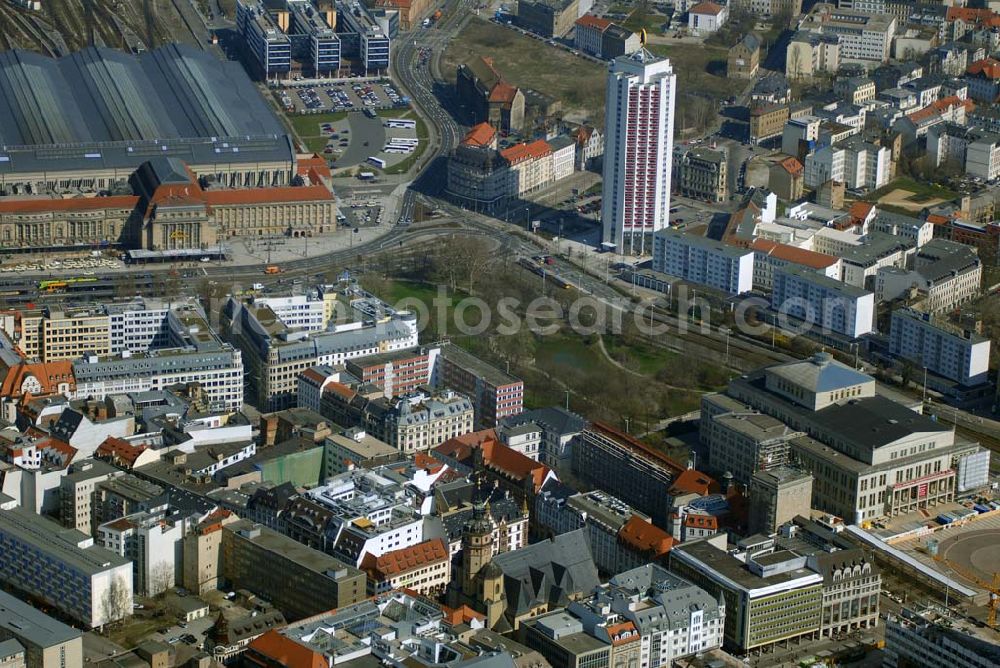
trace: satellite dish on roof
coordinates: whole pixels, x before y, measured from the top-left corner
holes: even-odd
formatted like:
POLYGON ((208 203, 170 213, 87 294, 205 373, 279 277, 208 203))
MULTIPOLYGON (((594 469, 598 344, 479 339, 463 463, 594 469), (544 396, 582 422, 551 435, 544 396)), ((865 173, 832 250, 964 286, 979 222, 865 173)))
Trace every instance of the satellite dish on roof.
POLYGON ((641 46, 645 46, 647 42, 647 32, 645 28, 641 29, 639 34, 640 38, 640 42, 641 46))

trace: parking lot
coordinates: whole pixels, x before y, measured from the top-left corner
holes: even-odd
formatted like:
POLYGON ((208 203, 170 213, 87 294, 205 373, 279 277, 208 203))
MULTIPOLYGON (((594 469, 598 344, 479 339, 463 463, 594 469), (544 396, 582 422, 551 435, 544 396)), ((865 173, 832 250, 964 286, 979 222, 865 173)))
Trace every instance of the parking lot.
POLYGON ((366 109, 384 109, 409 106, 409 98, 403 95, 387 80, 374 81, 366 80, 347 80, 321 84, 307 83, 276 89, 275 93, 285 110, 290 113, 316 113, 346 111, 366 109))

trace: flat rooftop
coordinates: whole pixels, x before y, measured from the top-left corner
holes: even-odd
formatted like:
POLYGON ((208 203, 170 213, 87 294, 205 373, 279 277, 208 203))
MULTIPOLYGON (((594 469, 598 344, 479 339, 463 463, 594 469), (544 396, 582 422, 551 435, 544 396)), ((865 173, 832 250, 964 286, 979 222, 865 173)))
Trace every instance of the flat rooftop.
POLYGON ((498 387, 515 384, 522 381, 472 354, 455 344, 449 344, 441 347, 441 356, 472 372, 487 382, 498 387))
POLYGON ((224 530, 232 532, 243 540, 247 541, 266 551, 288 560, 299 566, 315 573, 319 576, 336 578, 333 573, 344 570, 348 576, 360 573, 357 569, 323 552, 308 547, 293 539, 256 524, 248 520, 241 520, 225 526, 224 530))
POLYGON ((11 536, 45 554, 55 562, 64 564, 85 575, 94 575, 115 567, 130 564, 130 560, 121 557, 110 551, 92 544, 84 549, 78 546, 93 539, 77 530, 65 528, 50 519, 29 512, 19 507, 9 510, 0 511, 0 532, 11 536))
POLYGON ((3 634, 20 638, 29 643, 44 648, 52 647, 81 637, 81 632, 45 614, 39 610, 6 592, 0 590, 0 628, 3 634))
POLYGON ((766 577, 760 577, 749 571, 744 563, 737 558, 714 546, 706 540, 691 541, 674 546, 672 558, 679 558, 681 554, 687 556, 688 560, 681 559, 690 566, 697 567, 714 580, 724 579, 745 590, 751 590, 779 585, 783 585, 788 589, 822 583, 822 576, 808 569, 797 569, 779 573, 766 577))

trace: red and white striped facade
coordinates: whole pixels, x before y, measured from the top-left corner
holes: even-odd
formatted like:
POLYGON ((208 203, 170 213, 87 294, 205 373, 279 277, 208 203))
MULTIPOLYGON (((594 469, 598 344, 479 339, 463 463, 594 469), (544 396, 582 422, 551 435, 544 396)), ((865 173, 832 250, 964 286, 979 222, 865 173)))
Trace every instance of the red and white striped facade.
POLYGON ((652 253, 652 233, 667 226, 670 204, 676 76, 668 59, 658 57, 641 48, 638 52, 619 57, 610 65, 606 99, 606 138, 604 162, 602 216, 604 241, 614 244, 617 252, 642 255, 652 253))

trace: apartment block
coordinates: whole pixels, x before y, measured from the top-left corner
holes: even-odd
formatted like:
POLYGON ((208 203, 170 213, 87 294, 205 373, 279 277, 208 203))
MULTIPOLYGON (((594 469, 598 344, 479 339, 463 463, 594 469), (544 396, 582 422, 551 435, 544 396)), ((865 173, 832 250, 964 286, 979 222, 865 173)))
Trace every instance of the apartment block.
POLYGON ((183 538, 182 551, 182 584, 185 589, 200 596, 210 591, 218 589, 222 560, 222 551, 223 527, 240 519, 225 509, 213 513, 191 528, 183 538))
POLYGON ((492 427, 502 420, 519 414, 523 411, 524 389, 523 381, 499 369, 469 353, 457 345, 449 344, 441 347, 434 371, 434 382, 435 386, 453 390, 470 398, 474 406, 476 423, 483 427, 492 427))
POLYGON ((7 592, 0 591, 0 659, 0 663, 7 668, 14 668, 19 665, 34 668, 83 668, 83 645, 81 632, 51 617, 7 592), (10 658, 20 653, 20 662, 10 658), (10 643, 18 645, 15 649, 10 643))
POLYGON ((97 485, 111 478, 123 475, 122 471, 100 460, 87 460, 72 465, 70 472, 60 480, 60 521, 64 527, 74 529, 86 535, 91 535, 96 525, 94 521, 94 496, 97 485))
POLYGON ((982 279, 982 261, 973 247, 942 239, 933 239, 918 250, 914 256, 911 270, 898 267, 879 268, 876 277, 876 291, 879 301, 887 301, 902 297, 920 297, 920 310, 934 314, 950 310, 979 296, 982 279))
POLYGON ((182 564, 179 558, 182 553, 182 540, 188 528, 188 520, 178 514, 168 515, 163 512, 139 512, 106 522, 97 528, 96 542, 102 547, 133 562, 133 589, 138 595, 150 597, 159 595, 182 581, 182 564))
POLYGON ((670 228, 654 233, 653 269, 682 279, 689 282, 707 286, 731 295, 740 294, 751 291, 753 284, 754 252, 750 250, 733 246, 670 228))
POLYGON ((324 510, 328 516, 323 529, 322 544, 324 551, 359 567, 368 555, 377 558, 393 550, 411 547, 424 541, 422 516, 411 504, 402 485, 386 479, 377 473, 362 468, 328 479, 325 484, 307 491, 301 496, 324 510))
POLYGON ((358 603, 366 597, 365 575, 350 565, 280 534, 246 520, 241 520, 223 527, 221 549, 221 577, 233 588, 246 589, 268 600, 291 619, 300 619, 333 609, 358 603))
POLYGON ((823 516, 813 520, 800 515, 781 525, 774 535, 752 537, 740 543, 757 552, 772 550, 786 550, 806 558, 806 566, 823 577, 823 592, 820 636, 829 637, 862 629, 872 629, 879 624, 879 615, 881 584, 881 572, 871 555, 844 536, 845 525, 841 517, 823 516))
POLYGON ((1000 135, 989 133, 984 133, 965 145, 965 174, 988 181, 993 181, 1000 177, 1000 135))
POLYGON ((673 157, 674 183, 675 192, 685 197, 714 203, 723 202, 728 199, 727 152, 700 147, 691 149, 676 146, 673 157))
POLYGON ((911 309, 897 309, 892 313, 889 337, 889 350, 892 355, 911 361, 919 368, 925 368, 932 373, 965 385, 974 385, 988 381, 991 341, 974 332, 952 325, 945 319, 911 309))
POLYGON ((386 399, 380 391, 364 394, 358 391, 365 389, 355 384, 351 386, 334 382, 325 390, 321 403, 321 415, 343 426, 361 427, 365 432, 404 452, 409 453, 430 449, 450 439, 474 431, 474 408, 471 400, 463 395, 447 390, 431 394, 423 391, 411 393, 405 396, 386 399))
POLYGON ((771 297, 771 308, 781 314, 822 329, 854 339, 874 330, 874 293, 849 285, 821 274, 798 267, 789 266, 775 274, 773 291, 771 297))
POLYGON ((506 436, 507 431, 531 425, 540 435, 537 451, 537 460, 557 471, 570 471, 572 443, 585 426, 585 421, 578 415, 559 407, 549 407, 522 412, 517 415, 506 418, 498 425, 497 432, 502 441, 510 445, 506 436))
POLYGON ((372 384, 382 389, 386 398, 403 395, 417 390, 422 386, 430 385, 441 348, 431 347, 411 350, 404 350, 350 360, 345 365, 346 371, 362 382, 372 384))
POLYGON ((822 147, 805 156, 805 186, 816 188, 830 180, 841 182, 849 188, 860 188, 875 190, 887 184, 891 177, 890 165, 891 161, 891 151, 886 147, 865 142, 858 137, 853 137, 848 140, 822 147))
POLYGON ((793 34, 786 52, 785 70, 788 77, 794 80, 810 79, 815 76, 823 74, 832 74, 838 72, 840 65, 841 52, 839 36, 832 34, 822 34, 803 30, 799 30, 793 34))
POLYGON ((236 4, 236 20, 238 32, 242 35, 248 51, 256 63, 259 73, 267 78, 275 78, 287 76, 291 69, 291 40, 270 17, 263 4, 240 0, 236 4))
POLYGON ((749 246, 754 252, 754 264, 753 285, 754 289, 769 292, 773 291, 775 275, 787 267, 798 267, 834 279, 840 279, 842 272, 842 260, 836 256, 804 249, 792 245, 779 243, 758 237, 752 241, 749 246))
POLYGON ((20 508, 0 510, 0 551, 5 555, 0 564, 0 578, 6 586, 25 593, 89 628, 100 627, 107 623, 117 621, 132 614, 132 569, 131 562, 95 545, 92 538, 73 529, 65 529, 53 521, 20 508), (38 564, 47 564, 46 568, 40 569, 38 564))

